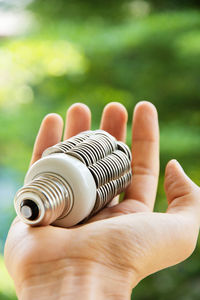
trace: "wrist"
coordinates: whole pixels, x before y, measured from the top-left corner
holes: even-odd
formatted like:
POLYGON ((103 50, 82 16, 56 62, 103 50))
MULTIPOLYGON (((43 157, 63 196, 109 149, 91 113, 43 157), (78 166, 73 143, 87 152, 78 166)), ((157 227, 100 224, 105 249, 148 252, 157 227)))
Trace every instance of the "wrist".
MULTIPOLYGON (((133 283, 133 274, 126 273, 122 270, 117 270, 111 269, 105 265, 101 265, 95 262, 85 261, 80 260, 72 261, 68 260, 66 261, 60 261, 55 263, 51 263, 50 267, 47 265, 37 266, 38 271, 34 268, 29 275, 17 289, 19 300, 30 300, 34 299, 51 300, 78 299, 80 296, 82 300, 94 299, 98 300, 103 299, 113 300, 111 299, 119 300, 124 299, 122 300, 130 299, 133 283)), ((136 285, 136 281, 134 285, 136 285)))

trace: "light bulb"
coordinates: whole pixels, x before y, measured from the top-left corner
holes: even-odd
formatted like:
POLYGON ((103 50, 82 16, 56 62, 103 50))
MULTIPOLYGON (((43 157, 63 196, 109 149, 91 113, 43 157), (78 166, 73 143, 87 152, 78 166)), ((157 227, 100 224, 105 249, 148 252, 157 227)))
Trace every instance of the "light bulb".
POLYGON ((22 221, 32 226, 53 225, 63 227, 71 227, 89 218, 95 214, 108 204, 114 197, 124 191, 130 183, 132 178, 131 165, 131 153, 127 145, 117 140, 111 135, 105 131, 101 130, 94 131, 85 131, 65 141, 55 145, 45 150, 41 158, 30 167, 25 177, 24 185, 16 194, 14 202, 16 212, 22 221))

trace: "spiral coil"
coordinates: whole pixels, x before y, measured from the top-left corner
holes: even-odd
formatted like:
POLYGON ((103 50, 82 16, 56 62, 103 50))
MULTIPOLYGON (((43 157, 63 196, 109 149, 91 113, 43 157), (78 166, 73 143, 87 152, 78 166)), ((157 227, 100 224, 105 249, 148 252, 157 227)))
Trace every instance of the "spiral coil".
POLYGON ((126 188, 130 183, 132 178, 131 165, 131 161, 132 157, 129 148, 123 143, 117 140, 108 133, 102 130, 98 130, 94 131, 87 131, 79 134, 44 151, 43 156, 46 156, 55 153, 63 153, 75 157, 87 166, 95 181, 97 190, 96 193, 96 202, 90 216, 95 214, 111 201, 116 196, 126 189, 126 188))

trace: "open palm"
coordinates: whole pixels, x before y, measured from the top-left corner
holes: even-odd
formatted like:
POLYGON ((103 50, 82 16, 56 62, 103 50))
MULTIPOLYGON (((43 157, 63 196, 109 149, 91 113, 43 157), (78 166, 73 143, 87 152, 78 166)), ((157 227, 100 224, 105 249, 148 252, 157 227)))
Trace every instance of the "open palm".
MULTIPOLYGON (((53 289, 57 296, 60 292, 67 272, 71 271, 71 266, 77 265, 85 267, 92 265, 98 266, 97 274, 105 273, 120 279, 118 283, 121 287, 126 286, 130 290, 144 277, 159 270, 175 264, 185 259, 191 254, 195 247, 198 235, 200 216, 200 190, 185 174, 179 164, 174 160, 170 161, 166 167, 165 184, 165 189, 168 202, 168 208, 166 213, 152 213, 155 202, 159 172, 159 133, 157 113, 155 107, 147 102, 140 102, 134 110, 132 131, 133 177, 132 183, 126 191, 124 199, 120 204, 117 199, 113 199, 109 206, 105 208, 95 216, 86 224, 69 229, 50 226, 34 228, 29 227, 16 218, 11 227, 5 249, 6 264, 11 275, 15 282, 17 293, 21 290, 23 285, 37 285, 48 277, 50 273, 55 275, 59 280, 52 281, 53 289)), ((31 164, 40 158, 43 151, 48 147, 60 142, 62 135, 62 120, 57 114, 49 114, 43 121, 35 143, 31 164)), ((126 133, 127 113, 124 107, 118 103, 111 103, 104 108, 100 127, 113 135, 119 140, 125 141, 126 133)), ((68 109, 64 134, 64 140, 82 131, 90 129, 90 111, 84 104, 75 104, 68 109)), ((109 286, 110 279, 108 275, 107 281, 109 286)))

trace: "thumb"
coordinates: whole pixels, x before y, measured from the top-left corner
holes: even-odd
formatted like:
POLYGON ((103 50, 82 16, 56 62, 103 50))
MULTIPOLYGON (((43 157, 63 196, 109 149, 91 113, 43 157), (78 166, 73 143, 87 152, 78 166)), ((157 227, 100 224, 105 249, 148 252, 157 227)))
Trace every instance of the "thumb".
POLYGON ((180 213, 178 214, 186 213, 192 215, 192 217, 197 218, 198 222, 200 222, 200 188, 187 176, 182 168, 179 163, 175 160, 171 160, 167 165, 165 173, 165 190, 168 202, 168 213, 180 213))

